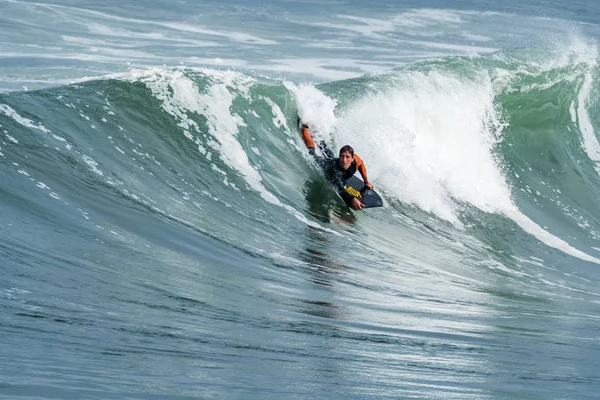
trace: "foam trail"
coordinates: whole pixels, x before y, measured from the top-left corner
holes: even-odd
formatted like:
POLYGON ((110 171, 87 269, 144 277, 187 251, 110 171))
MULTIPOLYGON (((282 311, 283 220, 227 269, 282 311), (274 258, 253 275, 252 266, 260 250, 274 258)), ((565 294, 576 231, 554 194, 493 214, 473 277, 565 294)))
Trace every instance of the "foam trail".
POLYGON ((600 264, 600 259, 589 255, 571 246, 563 240, 547 232, 528 217, 515 208, 516 207, 512 210, 508 210, 504 211, 504 214, 515 222, 526 232, 532 235, 546 245, 559 250, 574 257, 587 261, 600 264))
POLYGON ((595 169, 599 175, 600 173, 600 144, 597 140, 593 126, 586 108, 586 104, 588 103, 593 84, 593 80, 590 73, 585 75, 585 76, 578 98, 577 116, 579 121, 579 126, 582 134, 583 142, 583 147, 590 159, 595 162, 595 169))
POLYGON ((31 120, 20 115, 14 110, 10 107, 8 105, 0 104, 0 112, 7 116, 11 118, 20 124, 26 127, 35 129, 41 131, 45 133, 51 133, 51 131, 46 128, 41 124, 36 124, 31 120))

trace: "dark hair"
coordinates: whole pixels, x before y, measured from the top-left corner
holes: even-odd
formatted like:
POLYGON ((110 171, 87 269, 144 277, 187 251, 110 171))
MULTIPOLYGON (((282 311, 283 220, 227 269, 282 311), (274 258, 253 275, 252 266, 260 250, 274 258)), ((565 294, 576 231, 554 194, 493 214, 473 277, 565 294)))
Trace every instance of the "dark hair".
POLYGON ((350 153, 353 157, 354 155, 354 149, 349 145, 345 145, 340 149, 339 154, 346 152, 350 153))

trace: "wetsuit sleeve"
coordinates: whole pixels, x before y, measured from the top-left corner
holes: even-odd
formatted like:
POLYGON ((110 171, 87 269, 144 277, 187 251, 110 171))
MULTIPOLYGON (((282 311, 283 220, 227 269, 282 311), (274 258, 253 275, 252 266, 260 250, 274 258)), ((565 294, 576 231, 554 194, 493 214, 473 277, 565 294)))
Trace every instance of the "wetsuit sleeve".
POLYGON ((306 125, 302 125, 301 132, 302 138, 307 148, 315 148, 315 144, 306 125))
POLYGON ((362 177, 364 182, 368 182, 366 167, 364 163, 360 157, 356 154, 355 153, 354 158, 354 159, 356 163, 357 170, 358 170, 362 177))

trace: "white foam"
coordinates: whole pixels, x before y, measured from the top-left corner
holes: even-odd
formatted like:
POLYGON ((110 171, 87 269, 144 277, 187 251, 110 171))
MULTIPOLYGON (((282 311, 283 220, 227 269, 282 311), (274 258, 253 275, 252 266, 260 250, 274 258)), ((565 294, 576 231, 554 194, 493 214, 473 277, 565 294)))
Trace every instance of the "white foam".
POLYGON ((279 43, 277 41, 270 39, 264 39, 256 36, 241 32, 229 31, 218 31, 182 23, 156 23, 159 25, 170 28, 175 30, 188 32, 207 35, 223 37, 227 38, 233 41, 258 45, 274 45, 279 43))
POLYGON ((370 38, 385 39, 384 33, 393 32, 396 28, 393 21, 381 19, 359 17, 348 15, 338 15, 337 17, 341 19, 346 19, 352 21, 349 24, 324 22, 310 23, 310 25, 341 30, 345 30, 355 32, 370 38))
POLYGON ((590 159, 595 162, 595 169, 599 175, 600 173, 600 144, 597 138, 586 107, 589 98, 593 83, 593 81, 590 71, 585 76, 578 98, 577 116, 579 123, 579 127, 582 134, 583 144, 584 149, 590 159))
POLYGON ((273 123, 276 127, 285 129, 285 131, 289 131, 289 128, 287 124, 285 116, 279 106, 275 103, 268 97, 261 96, 261 99, 271 106, 271 109, 274 116, 273 123))
POLYGON ((476 46, 472 44, 468 45, 463 45, 444 43, 433 42, 429 41, 415 40, 400 40, 401 42, 413 45, 417 45, 426 48, 431 48, 456 52, 465 53, 487 53, 494 52, 500 49, 493 47, 488 47, 476 46))
POLYGON ((81 155, 84 161, 90 168, 93 172, 101 176, 105 175, 104 174, 98 167, 98 163, 90 157, 85 155, 81 155))
MULTIPOLYGON (((439 41, 433 42, 414 41, 413 44, 419 44, 429 47, 462 52, 489 52, 495 49, 486 47, 475 47, 472 42, 479 42, 490 41, 491 38, 463 30, 473 21, 485 15, 489 17, 493 14, 470 11, 435 9, 410 9, 388 18, 368 18, 349 15, 337 15, 337 21, 331 22, 318 22, 302 21, 305 23, 314 26, 348 32, 352 34, 366 37, 371 41, 376 41, 383 46, 387 45, 392 37, 396 42, 399 36, 404 38, 409 37, 413 39, 419 37, 436 37, 439 41), (439 39, 444 37, 449 32, 453 32, 461 28, 459 35, 465 39, 471 41, 470 45, 460 45, 453 43, 440 43, 439 39)), ((318 45, 317 42, 310 45, 318 45)))
POLYGON ((322 79, 333 80, 340 80, 354 78, 361 75, 358 71, 362 71, 367 73, 383 71, 384 67, 377 63, 368 63, 361 60, 357 60, 346 58, 337 58, 330 57, 326 58, 284 58, 270 59, 269 61, 275 64, 248 65, 248 68, 259 69, 264 71, 283 72, 288 72, 316 76, 322 79), (356 69, 357 71, 351 71, 347 69, 356 69))
POLYGON ((249 85, 252 81, 240 74, 222 72, 221 74, 213 73, 213 83, 202 93, 192 80, 188 78, 180 71, 175 71, 171 73, 165 73, 161 76, 153 75, 160 78, 155 82, 152 77, 145 82, 156 95, 160 96, 165 110, 182 119, 185 126, 193 127, 200 134, 199 128, 195 122, 186 116, 186 112, 192 112, 203 115, 207 118, 209 133, 218 141, 221 158, 227 165, 241 173, 252 187, 261 187, 262 179, 258 173, 250 164, 246 154, 237 139, 238 129, 245 124, 239 115, 231 113, 230 109, 235 96, 228 89, 228 85, 240 90, 243 85, 249 85))
POLYGON ((245 60, 240 59, 220 58, 205 58, 193 56, 185 59, 188 64, 193 64, 207 66, 205 65, 218 66, 241 67, 246 67, 249 63, 245 60))
POLYGON ((39 130, 45 133, 50 133, 51 131, 46 128, 40 123, 36 124, 31 120, 20 115, 13 109, 9 106, 4 104, 0 104, 0 112, 13 119, 20 124, 29 128, 33 128, 34 129, 39 130))
MULTIPOLYGON (((211 41, 205 41, 189 38, 172 38, 163 33, 157 32, 137 32, 126 29, 111 27, 96 23, 86 25, 91 34, 117 38, 127 38, 127 42, 121 42, 117 40, 106 41, 102 40, 77 37, 65 35, 61 36, 63 40, 74 45, 91 46, 93 51, 99 51, 111 54, 109 51, 115 48, 122 48, 126 49, 136 56, 149 56, 148 53, 132 50, 150 41, 156 43, 161 41, 167 42, 169 46, 182 47, 220 47, 219 43, 211 41), (137 41, 133 39, 142 39, 137 41)), ((112 54, 121 54, 119 51, 112 54)))
POLYGON ((465 12, 450 10, 428 9, 410 9, 391 18, 385 19, 359 17, 350 15, 338 15, 337 18, 341 20, 348 20, 352 23, 339 23, 323 22, 309 23, 310 25, 349 31, 358 33, 368 38, 383 39, 387 38, 386 34, 394 32, 405 32, 408 30, 412 35, 419 34, 428 35, 428 30, 436 27, 449 25, 454 26, 466 23, 464 16, 472 15, 472 12, 465 12))
POLYGON ((366 162, 370 179, 378 182, 395 197, 456 224, 460 224, 454 200, 470 203, 486 212, 495 212, 511 205, 510 192, 494 156, 492 150, 501 123, 496 116, 491 83, 489 77, 482 75, 470 82, 435 72, 427 74, 406 72, 402 77, 402 82, 394 82, 395 89, 361 99, 344 112, 344 116, 337 127, 337 137, 340 145, 351 144, 366 162))
MULTIPOLYGON (((243 32, 239 32, 228 30, 219 31, 206 28, 195 25, 173 22, 163 22, 155 20, 146 20, 134 18, 129 18, 83 8, 53 4, 26 2, 11 0, 12 3, 23 4, 29 7, 34 6, 42 7, 44 9, 73 11, 90 15, 109 21, 116 21, 128 23, 129 25, 150 26, 158 26, 181 32, 186 32, 227 38, 233 41, 258 45, 268 45, 277 44, 277 42, 271 39, 265 39, 243 32)), ((161 33, 142 34, 136 31, 134 35, 153 35, 146 38, 153 38, 160 39, 165 36, 161 33)), ((100 29, 94 33, 113 35, 114 31, 113 28, 105 27, 107 30, 100 29)), ((87 25, 93 30, 98 29, 100 24, 95 23, 87 25)), ((82 23, 80 18, 77 18, 77 22, 82 23)), ((81 20, 85 22, 88 18, 81 20)), ((62 11, 59 14, 64 15, 62 11)))
POLYGON ((11 142, 15 144, 18 144, 18 141, 13 137, 6 133, 5 134, 6 138, 11 142))
POLYGON ((284 82, 284 84, 294 99, 297 106, 299 116, 302 120, 311 124, 311 132, 316 139, 326 139, 330 132, 334 131, 337 121, 335 110, 337 105, 337 101, 327 96, 314 86, 310 84, 304 84, 296 85, 290 82, 284 82))
POLYGON ((394 22, 406 28, 409 27, 417 27, 421 28, 425 27, 429 27, 433 25, 446 24, 463 24, 467 22, 465 16, 480 15, 480 13, 469 11, 465 11, 437 9, 430 9, 424 8, 422 9, 411 9, 395 17, 394 22))
POLYGON ((512 209, 503 211, 503 213, 514 221, 526 232, 535 237, 547 246, 563 251, 563 252, 572 256, 583 260, 600 264, 600 259, 589 255, 573 247, 563 240, 551 234, 542 228, 528 217, 522 213, 514 206, 512 209))
MULTIPOLYGON (((185 76, 181 70, 155 70, 150 73, 144 71, 142 80, 162 103, 163 109, 181 121, 182 125, 190 127, 201 133, 197 124, 188 117, 187 113, 191 112, 203 115, 207 119, 208 132, 216 141, 214 145, 218 150, 221 160, 231 168, 239 172, 252 189, 257 191, 265 201, 283 208, 303 223, 321 229, 336 233, 309 220, 292 207, 281 203, 278 198, 267 190, 262 183, 262 178, 258 171, 251 165, 247 155, 237 139, 239 127, 246 125, 240 116, 231 112, 232 103, 236 96, 248 96, 249 89, 254 83, 253 79, 245 75, 229 71, 202 70, 203 74, 210 80, 209 86, 201 92, 192 80, 185 76)), ((228 181, 225 176, 225 185, 228 181)))
POLYGON ((499 118, 494 101, 494 91, 490 77, 485 72, 467 80, 436 72, 422 73, 404 71, 401 76, 390 75, 388 88, 379 88, 374 95, 363 97, 346 109, 338 120, 332 118, 337 145, 350 144, 365 161, 370 180, 388 195, 432 213, 461 227, 458 204, 467 203, 485 212, 505 215, 544 244, 586 261, 600 263, 600 260, 572 247, 565 241, 549 233, 519 211, 512 200, 510 188, 503 175, 503 170, 493 152, 494 146, 500 138, 505 123, 499 118))

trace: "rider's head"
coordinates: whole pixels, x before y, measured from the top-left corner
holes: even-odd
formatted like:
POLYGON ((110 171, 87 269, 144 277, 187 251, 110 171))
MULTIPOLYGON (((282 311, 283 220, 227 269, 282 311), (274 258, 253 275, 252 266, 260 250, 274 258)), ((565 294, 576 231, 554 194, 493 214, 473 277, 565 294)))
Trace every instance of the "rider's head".
POLYGON ((339 158, 338 158, 340 166, 345 170, 349 168, 353 160, 354 152, 353 148, 349 145, 345 145, 340 149, 339 154, 339 158))

